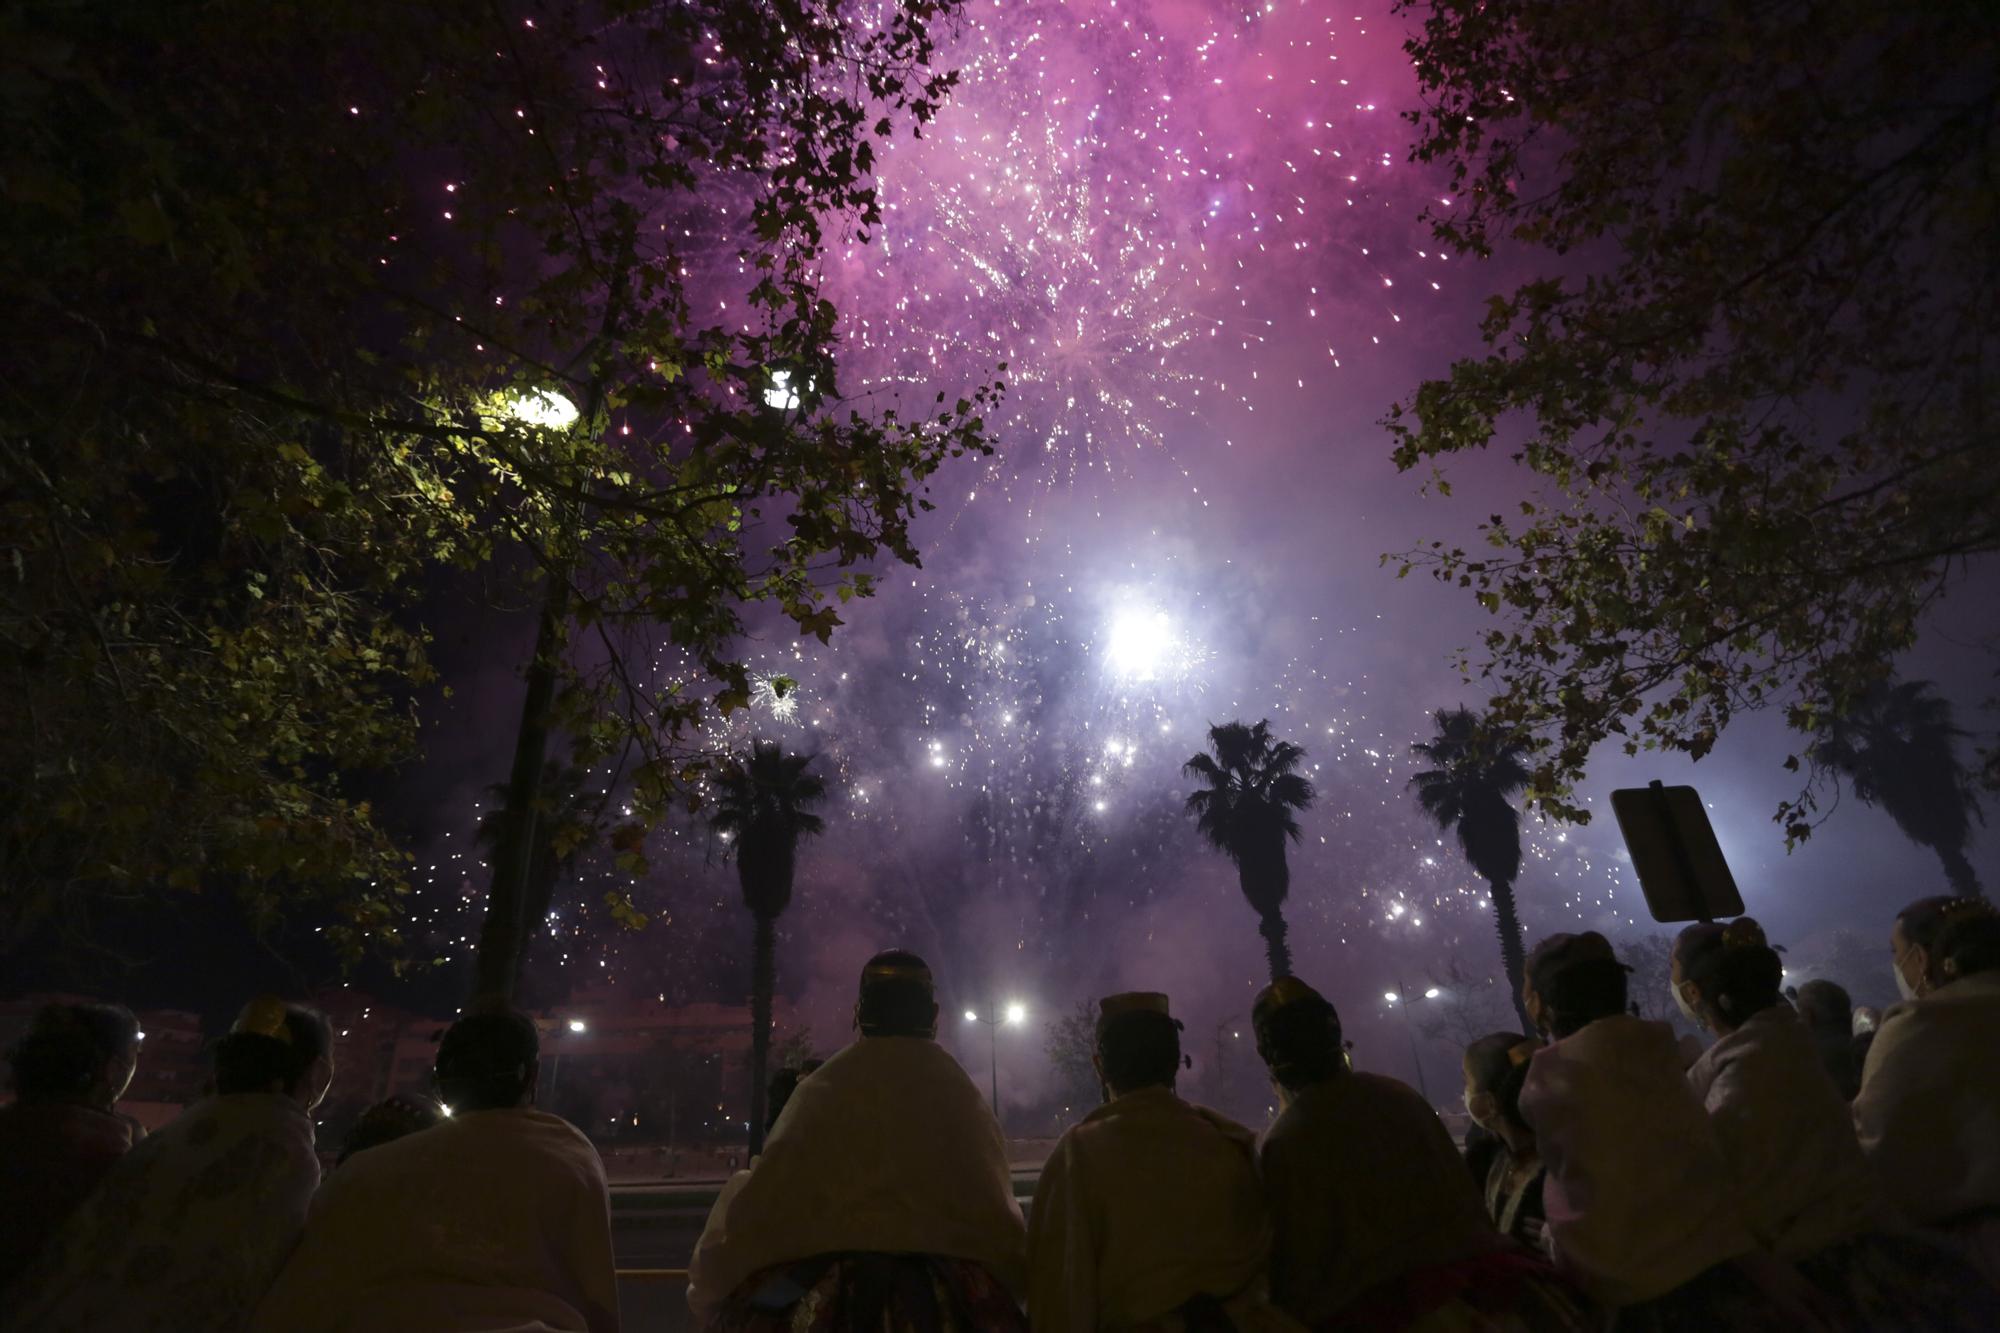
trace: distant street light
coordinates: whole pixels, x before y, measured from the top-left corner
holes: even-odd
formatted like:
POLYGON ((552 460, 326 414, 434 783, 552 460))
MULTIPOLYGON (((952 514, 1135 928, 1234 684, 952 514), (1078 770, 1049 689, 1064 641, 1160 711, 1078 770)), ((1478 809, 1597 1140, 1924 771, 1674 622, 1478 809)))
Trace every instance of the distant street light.
POLYGON ((1026 1022, 1027 1009, 1021 1001, 1010 1001, 999 1012, 989 1011, 989 1016, 982 1017, 976 1009, 966 1009, 965 1016, 966 1021, 983 1023, 989 1029, 989 1055, 992 1103, 997 1122, 1002 1119, 997 1087, 997 1028, 1002 1024, 1018 1026, 1026 1022))
MULTIPOLYGON (((548 1086, 545 1092, 552 1102, 563 1053, 558 1042, 553 1041, 548 1086)), ((584 1034, 587 1030, 587 1023, 582 1018, 570 1018, 565 1025, 568 1032, 574 1035, 584 1034)), ((561 1033, 554 1033, 551 1037, 559 1037, 561 1033)))
POLYGON ((551 429, 566 429, 579 419, 579 409, 569 398, 556 390, 543 389, 518 393, 507 399, 506 408, 511 417, 528 425, 551 429))
MULTIPOLYGON (((1398 989, 1384 992, 1384 1000, 1393 1007, 1400 1005, 1405 1023, 1406 1033, 1421 1092, 1426 1101, 1430 1101, 1427 1084, 1410 1010, 1410 1003, 1402 1001, 1407 989, 1399 985, 1398 989)), ((1437 1000, 1443 993, 1440 988, 1433 986, 1426 989, 1420 998, 1424 1000, 1437 1000)))

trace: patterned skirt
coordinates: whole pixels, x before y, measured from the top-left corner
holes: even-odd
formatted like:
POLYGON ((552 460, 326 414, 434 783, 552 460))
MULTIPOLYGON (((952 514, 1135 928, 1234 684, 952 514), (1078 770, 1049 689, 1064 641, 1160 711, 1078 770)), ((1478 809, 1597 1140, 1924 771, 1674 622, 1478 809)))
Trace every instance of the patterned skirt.
POLYGON ((1844 1326, 1860 1332, 1979 1333, 2000 1328, 2000 1295, 1958 1251, 1937 1240, 1912 1233, 1874 1233, 1831 1246, 1798 1262, 1800 1272, 1844 1310, 1844 1326))
POLYGON ((1376 1286, 1340 1311, 1323 1329, 1369 1331, 1377 1333, 1580 1333, 1601 1328, 1602 1321, 1579 1293, 1545 1261, 1518 1247, 1511 1246, 1417 1272, 1376 1286))
POLYGON ((707 1327, 709 1333, 1027 1333, 1027 1321, 1015 1299, 979 1263, 940 1256, 850 1253, 815 1257, 768 1268, 742 1283, 707 1327))

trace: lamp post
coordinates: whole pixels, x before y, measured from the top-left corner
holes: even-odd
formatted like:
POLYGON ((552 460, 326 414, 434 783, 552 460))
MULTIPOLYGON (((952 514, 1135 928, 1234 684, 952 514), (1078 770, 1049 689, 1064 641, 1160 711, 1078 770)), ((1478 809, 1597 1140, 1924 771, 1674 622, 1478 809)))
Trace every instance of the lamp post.
POLYGON ((1419 1084, 1419 1089, 1428 1104, 1430 1099, 1410 1011, 1410 1005, 1417 1000, 1437 1000, 1443 992, 1437 987, 1433 986, 1426 989, 1421 996, 1412 996, 1398 981, 1398 989, 1386 992, 1383 999, 1393 1007, 1401 1006, 1408 1041, 1419 1084))
MULTIPOLYGON (((549 1081, 547 1092, 553 1112, 553 1099, 562 1056, 562 1051, 559 1044, 552 1043, 555 1047, 552 1056, 549 1081)), ((572 1018, 564 1025, 569 1033, 580 1035, 587 1031, 587 1024, 582 1018, 572 1018)), ((560 1036, 560 1030, 551 1036, 560 1036)))
POLYGON ((1018 1001, 1009 1001, 1002 1010, 990 1010, 984 1015, 973 1009, 967 1009, 964 1016, 967 1021, 985 1024, 989 1032, 989 1057, 992 1103, 997 1122, 1002 1118, 997 1089, 997 1030, 1000 1025, 1018 1026, 1026 1021, 1026 1006, 1018 1001))

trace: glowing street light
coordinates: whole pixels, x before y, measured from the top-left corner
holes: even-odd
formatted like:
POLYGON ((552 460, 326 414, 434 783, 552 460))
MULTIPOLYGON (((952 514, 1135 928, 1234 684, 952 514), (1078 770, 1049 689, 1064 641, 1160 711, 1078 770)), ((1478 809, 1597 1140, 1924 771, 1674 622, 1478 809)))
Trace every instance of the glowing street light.
POLYGON ((1027 1007, 1022 1001, 1008 1001, 1000 1010, 988 1010, 987 1016, 982 1016, 979 1011, 969 1008, 965 1011, 965 1021, 983 1023, 989 1030, 989 1057, 992 1104, 997 1121, 1002 1118, 997 1087, 997 1030, 1000 1025, 1021 1026, 1027 1019, 1027 1007))
POLYGON ((569 1031, 573 1033, 583 1033, 588 1029, 585 1021, 579 1018, 573 1018, 568 1021, 567 1027, 569 1031))
POLYGON ((1426 1101, 1430 1100, 1419 1048, 1415 1038, 1414 1024, 1410 1011, 1410 1004, 1417 999, 1428 1000, 1437 1000, 1443 993, 1439 987, 1430 986, 1418 997, 1411 997, 1408 1003, 1403 999, 1408 993, 1406 988, 1384 991, 1384 999, 1390 1006, 1401 1006, 1413 1062, 1415 1066, 1420 1090, 1426 1101))
POLYGON ((553 389, 540 389, 516 393, 506 401, 506 410, 510 416, 524 424, 549 429, 566 429, 575 424, 580 415, 579 409, 567 396, 553 389))

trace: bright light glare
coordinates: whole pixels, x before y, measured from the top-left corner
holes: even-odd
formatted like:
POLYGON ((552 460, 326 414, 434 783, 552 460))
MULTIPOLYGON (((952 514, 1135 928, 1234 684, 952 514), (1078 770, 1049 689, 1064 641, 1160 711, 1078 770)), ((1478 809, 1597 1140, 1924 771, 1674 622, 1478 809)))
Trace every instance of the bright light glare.
POLYGON ((1393 1004, 1397 1002, 1399 998, 1398 994, 1393 991, 1384 992, 1384 998, 1386 1002, 1393 1004))
POLYGON ((976 1011, 969 1009, 964 1012, 965 1021, 978 1021, 978 1016, 976 1011))
POLYGON ((568 1028, 571 1033, 582 1033, 586 1031, 586 1024, 584 1020, 578 1019, 572 1019, 568 1021, 568 1028))
POLYGON ((1425 998, 1430 999, 1438 998, 1441 993, 1440 989, 1436 987, 1431 987, 1426 990, 1424 994, 1425 998))
POLYGON ((575 404, 563 394, 554 390, 538 390, 516 394, 508 400, 507 410, 515 419, 527 425, 552 429, 565 429, 577 421, 580 414, 575 404))
MULTIPOLYGON (((800 397, 792 382, 792 372, 785 370, 772 370, 769 376, 769 381, 763 393, 763 399, 766 406, 782 410, 794 410, 800 406, 800 397)), ((809 392, 813 387, 813 381, 808 379, 805 386, 809 392)))
POLYGON ((1018 1025, 1026 1021, 1026 1006, 1019 1002, 1008 1003, 1005 1013, 1005 1021, 1011 1025, 1018 1025))
POLYGON ((1119 676, 1143 681, 1155 679, 1162 671, 1173 642, 1172 622, 1164 611, 1146 612, 1126 611, 1118 614, 1111 624, 1106 643, 1106 654, 1109 666, 1119 676))

